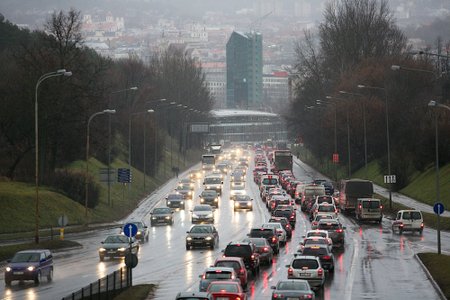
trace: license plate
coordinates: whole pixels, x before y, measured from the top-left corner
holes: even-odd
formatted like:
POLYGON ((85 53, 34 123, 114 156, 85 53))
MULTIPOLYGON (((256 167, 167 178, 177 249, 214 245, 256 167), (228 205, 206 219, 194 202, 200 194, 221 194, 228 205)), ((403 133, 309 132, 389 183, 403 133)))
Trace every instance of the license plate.
POLYGON ((25 273, 23 272, 13 272, 14 275, 22 275, 25 273))
POLYGON ((160 219, 160 220, 157 221, 161 223, 162 223, 166 221, 164 219, 160 219))
POLYGON ((297 300, 300 298, 295 298, 290 297, 286 298, 286 300, 297 300))
POLYGON ((216 300, 229 300, 229 298, 227 297, 217 297, 216 300))
POLYGON ((303 273, 299 273, 299 276, 302 277, 311 277, 311 273, 307 273, 305 272, 303 273))

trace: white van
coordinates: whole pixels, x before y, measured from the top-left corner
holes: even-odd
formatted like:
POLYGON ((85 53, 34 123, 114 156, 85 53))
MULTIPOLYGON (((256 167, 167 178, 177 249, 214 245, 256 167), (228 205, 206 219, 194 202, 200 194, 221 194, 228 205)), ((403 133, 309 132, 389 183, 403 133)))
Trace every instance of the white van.
POLYGON ((382 205, 380 199, 370 198, 358 198, 355 209, 355 214, 356 220, 361 221, 375 221, 381 224, 382 218, 382 205))
POLYGON ((392 225, 392 230, 395 234, 396 230, 400 235, 405 231, 413 231, 411 232, 417 231, 422 234, 424 226, 422 213, 418 210, 399 210, 396 217, 392 225))

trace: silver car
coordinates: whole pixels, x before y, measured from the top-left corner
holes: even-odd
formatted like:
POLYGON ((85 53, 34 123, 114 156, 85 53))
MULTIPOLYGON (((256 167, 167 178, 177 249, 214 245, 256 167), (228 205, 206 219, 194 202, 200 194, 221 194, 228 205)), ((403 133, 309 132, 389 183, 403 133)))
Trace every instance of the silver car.
POLYGON ((323 287, 325 280, 325 272, 322 266, 318 257, 314 256, 294 256, 289 265, 285 265, 288 267, 288 279, 300 279, 307 280, 311 287, 319 289, 323 287))

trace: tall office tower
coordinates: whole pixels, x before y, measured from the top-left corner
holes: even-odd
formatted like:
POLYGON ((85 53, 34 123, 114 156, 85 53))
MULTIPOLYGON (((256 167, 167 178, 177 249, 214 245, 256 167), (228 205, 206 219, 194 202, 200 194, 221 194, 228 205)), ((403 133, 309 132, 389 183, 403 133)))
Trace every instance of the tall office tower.
POLYGON ((230 37, 226 45, 227 81, 227 108, 252 109, 258 109, 262 107, 262 93, 263 89, 262 70, 263 65, 262 46, 262 34, 255 32, 245 33, 237 32, 233 32, 230 37))

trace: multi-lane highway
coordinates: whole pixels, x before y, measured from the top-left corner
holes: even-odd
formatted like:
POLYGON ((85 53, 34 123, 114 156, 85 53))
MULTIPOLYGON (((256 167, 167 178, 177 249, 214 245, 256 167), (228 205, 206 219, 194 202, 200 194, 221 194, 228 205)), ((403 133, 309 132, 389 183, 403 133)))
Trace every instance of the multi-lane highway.
MULTIPOLYGON (((334 252, 336 269, 333 275, 328 274, 324 290, 317 293, 317 299, 440 299, 415 257, 414 252, 436 250, 436 234, 435 230, 425 229, 422 236, 407 233, 400 236, 391 232, 391 220, 386 219, 380 224, 357 224, 353 219, 341 215, 340 218, 346 229, 345 249, 334 252)), ((258 187, 253 183, 251 172, 247 172, 247 192, 254 198, 254 210, 233 212, 232 202, 229 198, 229 178, 224 179, 224 189, 219 209, 215 210, 215 225, 219 232, 220 238, 219 246, 213 250, 205 249, 185 250, 185 233, 191 226, 189 209, 200 202, 198 196, 202 190, 201 182, 197 183, 193 200, 188 202, 185 210, 175 212, 173 226, 150 227, 150 242, 142 244, 138 255, 139 264, 133 271, 133 284, 148 283, 158 284, 155 299, 173 299, 179 291, 198 290, 199 276, 206 267, 210 266, 229 242, 242 240, 253 226, 258 226, 269 219, 269 214, 264 203, 260 200, 258 187)), ((54 278, 53 282, 48 283, 44 280, 38 287, 31 282, 19 283, 15 282, 11 287, 0 286, 0 299, 59 299, 118 269, 123 264, 123 260, 107 260, 100 263, 97 251, 103 238, 109 234, 120 232, 118 227, 110 230, 96 231, 78 236, 77 240, 84 246, 80 249, 74 249, 66 252, 56 253, 54 278)), ((271 266, 262 266, 260 274, 251 278, 247 293, 250 300, 270 299, 272 293, 270 287, 276 284, 278 280, 287 278, 287 264, 305 232, 311 228, 306 215, 297 210, 297 224, 292 240, 284 247, 271 266)), ((144 201, 128 219, 142 219, 149 225, 150 212, 154 207, 166 205, 164 198, 176 185, 179 179, 172 179, 144 201)), ((301 180, 308 180, 316 175, 294 163, 294 175, 301 180)), ((442 233, 443 251, 450 251, 450 234, 442 233)))

